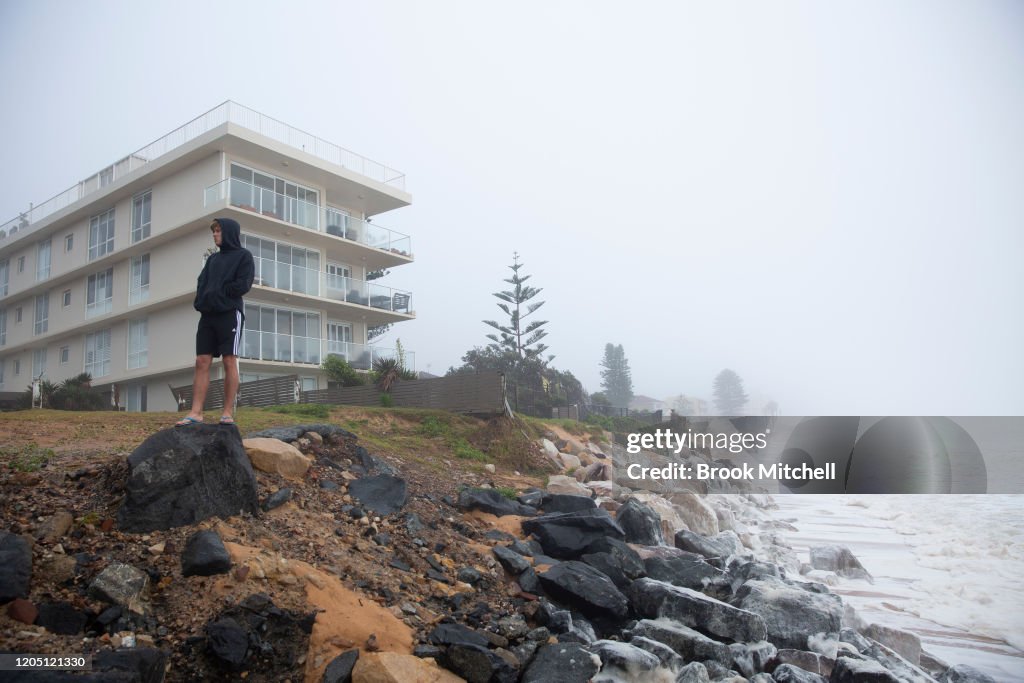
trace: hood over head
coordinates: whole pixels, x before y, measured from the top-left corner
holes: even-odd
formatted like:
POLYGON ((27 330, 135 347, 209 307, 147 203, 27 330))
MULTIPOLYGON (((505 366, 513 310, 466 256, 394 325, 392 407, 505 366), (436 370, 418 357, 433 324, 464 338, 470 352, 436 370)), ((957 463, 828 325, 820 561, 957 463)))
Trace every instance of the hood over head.
POLYGON ((228 218, 215 218, 214 221, 221 226, 222 241, 220 247, 221 251, 236 250, 242 248, 240 237, 240 224, 235 220, 228 218))

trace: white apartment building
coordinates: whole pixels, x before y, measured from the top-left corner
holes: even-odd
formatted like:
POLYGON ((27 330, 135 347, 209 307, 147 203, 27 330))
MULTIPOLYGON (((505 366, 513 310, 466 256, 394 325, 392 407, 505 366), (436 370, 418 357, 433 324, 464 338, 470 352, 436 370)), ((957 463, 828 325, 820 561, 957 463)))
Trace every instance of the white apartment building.
MULTIPOLYGON (((191 385, 198 314, 192 306, 198 275, 213 244, 208 225, 217 215, 233 218, 242 225, 243 245, 254 254, 256 282, 245 300, 245 331, 239 369, 244 382, 276 375, 298 374, 302 390, 327 387, 319 364, 327 354, 340 354, 358 369, 370 369, 373 360, 394 351, 367 344, 367 329, 414 318, 410 293, 372 279, 373 272, 413 262, 411 238, 370 221, 372 216, 411 204, 401 173, 232 102, 228 101, 0 227, 0 393, 21 392, 38 376, 56 383, 86 371, 127 410, 177 410, 170 386, 191 385)), ((412 354, 406 352, 406 366, 414 365, 412 354)), ((215 361, 213 378, 223 371, 215 361)))

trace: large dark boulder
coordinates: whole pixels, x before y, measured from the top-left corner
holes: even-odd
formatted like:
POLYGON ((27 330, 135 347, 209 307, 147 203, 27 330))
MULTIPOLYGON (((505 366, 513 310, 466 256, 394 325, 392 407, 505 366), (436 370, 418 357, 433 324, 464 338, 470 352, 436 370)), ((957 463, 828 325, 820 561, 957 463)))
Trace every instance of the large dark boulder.
POLYGON ((360 653, 359 649, 352 649, 341 654, 334 658, 327 666, 322 676, 321 683, 351 683, 352 679, 352 672, 358 660, 360 653))
POLYGON ((663 643, 679 654, 687 661, 698 661, 713 660, 724 666, 732 666, 732 653, 726 644, 708 637, 680 623, 663 620, 651 620, 645 619, 638 622, 631 631, 634 640, 641 637, 663 643))
POLYGON ((713 536, 704 536, 685 529, 676 532, 674 539, 674 546, 685 551, 699 554, 712 561, 717 566, 724 567, 727 560, 730 556, 744 554, 744 549, 737 535, 731 531, 725 531, 713 536))
POLYGON ((607 511, 601 508, 595 508, 571 513, 553 513, 522 521, 522 529, 526 534, 535 534, 546 554, 559 559, 575 559, 589 550, 592 545, 607 537, 623 540, 625 535, 623 531, 607 511))
POLYGON ((587 616, 609 616, 623 618, 628 612, 628 600, 607 576, 582 562, 570 561, 560 563, 539 574, 540 581, 548 595, 579 610, 587 616))
POLYGON ((8 602, 17 598, 28 598, 32 572, 32 554, 31 547, 25 538, 0 530, 0 603, 8 602))
POLYGON ((431 644, 445 646, 457 644, 467 644, 485 647, 490 643, 485 636, 472 629, 460 624, 450 623, 442 623, 433 629, 428 637, 431 644))
POLYGON ((531 516, 536 514, 536 509, 509 499, 496 489, 488 488, 467 488, 460 491, 458 498, 458 507, 463 510, 478 510, 498 516, 513 515, 531 516))
POLYGON ((641 545, 652 546, 662 545, 664 541, 660 516, 648 505, 635 498, 629 498, 616 513, 616 520, 625 533, 625 541, 641 545))
POLYGON ((521 678, 521 683, 587 683, 601 670, 601 659, 579 643, 555 643, 541 647, 521 678))
POLYGON ((630 600, 639 615, 650 618, 666 617, 677 621, 686 626, 717 637, 739 642, 753 642, 764 640, 767 632, 764 619, 758 615, 716 600, 696 591, 647 578, 634 581, 630 588, 630 600))
POLYGON ((990 676, 969 665, 963 664, 951 666, 937 679, 942 683, 995 683, 995 680, 990 676))
POLYGON ((214 516, 225 518, 244 512, 256 515, 258 511, 257 485, 250 461, 244 450, 238 430, 235 426, 193 425, 185 427, 174 427, 158 432, 139 445, 128 458, 129 473, 126 485, 126 497, 117 514, 119 528, 124 531, 141 533, 190 525, 214 516))
POLYGON ((495 652, 483 646, 462 643, 458 643, 448 647, 442 662, 446 668, 462 677, 469 683, 515 683, 518 678, 518 669, 505 660, 495 652))
POLYGON ((826 683, 826 679, 819 675, 805 670, 790 664, 781 664, 775 668, 772 675, 775 681, 779 683, 826 683))
POLYGON ((650 557, 644 560, 644 565, 647 576, 654 579, 695 590, 702 590, 706 585, 722 583, 726 580, 726 573, 713 566, 704 560, 702 556, 690 553, 681 556, 659 557, 650 557))
POLYGON ((827 545, 823 546, 814 546, 809 549, 810 565, 815 569, 834 572, 840 576, 853 579, 863 579, 873 583, 871 575, 847 547, 838 545, 827 545))
POLYGON ((387 515, 399 511, 406 503, 408 499, 407 483, 404 479, 388 474, 364 477, 349 483, 349 493, 367 508, 381 515, 387 515))
POLYGON ((531 565, 529 561, 523 556, 509 548, 504 546, 494 546, 492 551, 504 569, 513 576, 517 576, 528 569, 531 565))
POLYGON ((585 496, 569 494, 549 494, 544 497, 542 507, 545 513, 566 512, 573 512, 590 509, 597 507, 596 502, 591 498, 585 496))
POLYGON ((839 633, 844 609, 841 600, 836 595, 814 593, 776 581, 755 581, 747 581, 736 593, 734 604, 742 609, 760 615, 764 620, 768 631, 767 638, 779 648, 807 649, 809 636, 820 633, 839 633))
POLYGON ((608 673, 608 669, 616 669, 637 676, 651 675, 653 671, 661 666, 661 661, 657 656, 633 644, 609 640, 597 640, 588 647, 602 659, 602 671, 608 673))
POLYGON ((855 659, 848 657, 838 657, 829 680, 832 683, 902 683, 900 679, 876 661, 867 659, 855 659))

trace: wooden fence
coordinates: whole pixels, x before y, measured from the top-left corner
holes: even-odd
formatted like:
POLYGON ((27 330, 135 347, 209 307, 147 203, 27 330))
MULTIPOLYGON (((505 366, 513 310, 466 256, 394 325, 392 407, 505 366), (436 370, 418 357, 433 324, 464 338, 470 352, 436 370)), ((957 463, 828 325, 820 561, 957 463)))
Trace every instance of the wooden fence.
MULTIPOLYGON (((389 392, 393 406, 428 408, 475 414, 499 414, 506 410, 504 391, 504 377, 498 372, 463 373, 455 376, 418 380, 403 380, 394 384, 389 392)), ((237 406, 260 407, 296 403, 310 403, 367 406, 381 406, 381 391, 374 386, 342 387, 319 390, 299 391, 298 375, 289 375, 240 384, 237 406)), ((221 409, 224 404, 223 380, 211 381, 204 407, 209 409, 221 409)), ((190 408, 192 398, 192 385, 170 388, 180 409, 190 408)))

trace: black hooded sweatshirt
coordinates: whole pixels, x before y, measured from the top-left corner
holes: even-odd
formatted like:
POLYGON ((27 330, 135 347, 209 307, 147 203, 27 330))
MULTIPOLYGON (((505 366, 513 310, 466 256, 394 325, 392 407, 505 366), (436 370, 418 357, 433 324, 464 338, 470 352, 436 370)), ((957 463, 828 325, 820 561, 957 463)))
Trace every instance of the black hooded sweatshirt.
POLYGON ((198 279, 194 308, 201 313, 219 313, 234 310, 243 311, 242 296, 250 290, 254 279, 254 262, 252 254, 241 246, 239 222, 228 218, 215 218, 221 229, 222 239, 219 252, 213 254, 208 257, 198 279))

